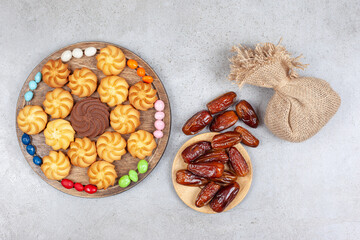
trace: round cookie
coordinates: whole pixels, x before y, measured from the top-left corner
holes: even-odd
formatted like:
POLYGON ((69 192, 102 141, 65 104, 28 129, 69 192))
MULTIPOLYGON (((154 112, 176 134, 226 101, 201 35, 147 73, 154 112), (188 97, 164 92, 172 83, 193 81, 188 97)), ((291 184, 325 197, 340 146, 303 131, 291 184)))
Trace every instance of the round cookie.
POLYGON ((45 127, 48 120, 48 116, 47 115, 42 108, 43 107, 37 106, 28 105, 19 111, 17 118, 17 122, 18 126, 23 132, 28 134, 31 135, 40 133, 45 127))
POLYGON ((134 157, 136 157, 140 159, 144 159, 146 156, 150 156, 152 155, 152 151, 157 147, 156 143, 152 134, 144 130, 138 130, 138 131, 131 134, 127 142, 127 148, 130 154, 134 157))
POLYGON ((127 100, 129 86, 125 79, 121 77, 117 76, 110 76, 102 79, 98 88, 97 91, 99 94, 101 101, 108 104, 111 107, 122 103, 127 100))
POLYGON ((64 86, 68 81, 68 76, 70 72, 68 68, 68 64, 64 64, 60 59, 56 60, 49 60, 43 67, 41 71, 43 81, 49 86, 55 88, 64 86))
POLYGON ((119 105, 111 111, 110 118, 110 123, 113 129, 119 133, 122 134, 126 134, 134 132, 136 128, 140 125, 140 112, 135 109, 130 105, 119 105))
POLYGON ((80 69, 75 69, 75 70, 72 75, 69 76, 69 82, 67 86, 71 89, 71 93, 79 97, 87 97, 93 94, 96 89, 97 85, 97 76, 89 69, 84 67, 80 69))
POLYGON ((70 116, 70 120, 71 124, 79 136, 83 137, 87 137, 92 138, 97 136, 105 132, 105 129, 109 127, 109 115, 110 115, 108 106, 100 101, 99 99, 90 97, 81 100, 77 102, 74 106, 70 116))
POLYGON ((70 172, 71 166, 70 162, 67 156, 63 153, 62 152, 50 151, 49 155, 48 156, 44 156, 42 160, 43 162, 41 166, 41 169, 45 176, 49 179, 56 180, 60 180, 68 176, 70 172))
POLYGON ((158 99, 156 95, 157 91, 151 87, 151 84, 145 83, 141 81, 130 87, 129 94, 129 100, 132 105, 137 109, 140 110, 145 111, 154 106, 154 102, 158 99))
POLYGON ((67 154, 70 158, 72 164, 76 166, 84 168, 89 166, 94 162, 96 161, 97 155, 97 151, 96 147, 95 142, 93 142, 88 138, 84 137, 86 138, 80 139, 82 138, 76 138, 74 142, 71 142, 70 147, 70 148, 67 153, 67 154))
POLYGON ((100 49, 100 53, 96 56, 97 62, 97 68, 103 72, 107 76, 120 74, 122 72, 126 65, 126 59, 124 53, 118 48, 114 46, 110 45, 107 46, 107 47, 100 49))
POLYGON ((55 150, 63 149, 66 150, 74 139, 75 132, 69 121, 61 119, 55 119, 57 120, 50 121, 47 125, 45 131, 44 129, 45 143, 50 146, 55 150))
POLYGON ((96 161, 90 166, 88 170, 89 182, 92 184, 96 185, 98 189, 106 189, 110 186, 114 185, 117 174, 115 170, 115 166, 112 164, 106 161, 96 161))
POLYGON ((98 139, 96 143, 97 151, 100 158, 106 161, 111 162, 115 161, 116 160, 120 160, 122 156, 126 153, 126 140, 122 138, 120 134, 116 132, 105 132, 105 133, 101 135, 98 139))
POLYGON ((68 116, 73 106, 73 99, 71 93, 61 88, 57 88, 52 91, 48 92, 47 91, 43 104, 45 108, 45 112, 51 116, 53 118, 64 118, 68 116))

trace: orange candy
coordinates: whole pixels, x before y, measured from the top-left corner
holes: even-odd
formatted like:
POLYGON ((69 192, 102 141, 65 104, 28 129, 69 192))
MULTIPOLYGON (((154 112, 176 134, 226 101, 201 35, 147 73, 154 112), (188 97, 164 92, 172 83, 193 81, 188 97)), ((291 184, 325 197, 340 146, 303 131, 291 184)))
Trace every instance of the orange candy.
POLYGON ((153 82, 153 78, 150 76, 145 76, 141 79, 146 83, 152 83, 153 82))
POLYGON ((143 77, 145 76, 145 69, 141 67, 140 66, 137 70, 137 72, 138 76, 143 77))
POLYGON ((138 66, 138 64, 136 60, 130 59, 127 61, 128 68, 129 67, 132 69, 136 69, 138 66))

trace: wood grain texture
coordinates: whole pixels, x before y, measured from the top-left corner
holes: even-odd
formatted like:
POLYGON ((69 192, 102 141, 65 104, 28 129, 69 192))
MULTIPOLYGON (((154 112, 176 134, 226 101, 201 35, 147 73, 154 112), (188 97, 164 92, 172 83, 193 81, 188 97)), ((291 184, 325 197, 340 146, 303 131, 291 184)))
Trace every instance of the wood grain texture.
MULTIPOLYGON (((186 169, 188 164, 186 164, 182 158, 181 154, 184 149, 190 145, 196 142, 201 141, 211 141, 213 137, 220 133, 206 133, 195 136, 184 143, 177 153, 174 159, 172 169, 172 180, 175 190, 179 197, 186 205, 195 210, 199 212, 206 213, 210 214, 215 213, 209 206, 209 205, 199 208, 195 206, 195 203, 198 193, 202 190, 198 187, 192 187, 181 185, 176 182, 176 172, 182 169, 186 169)), ((237 195, 235 199, 228 205, 224 212, 231 209, 237 205, 244 199, 248 192, 250 188, 252 180, 253 175, 253 171, 251 161, 249 156, 247 152, 243 146, 240 143, 235 146, 240 152, 245 159, 249 167, 249 173, 244 177, 238 177, 237 181, 240 186, 240 190, 237 195)), ((228 169, 228 167, 225 168, 228 169)))
MULTIPOLYGON (((74 189, 67 189, 63 187, 59 181, 50 180, 45 177, 39 166, 34 164, 31 156, 26 152, 26 148, 21 142, 21 137, 23 133, 18 127, 16 122, 16 131, 21 150, 25 158, 34 171, 46 182, 55 188, 63 192, 76 196, 90 198, 97 198, 109 196, 121 193, 135 186, 147 177, 158 163, 164 152, 169 139, 171 124, 171 117, 170 106, 166 91, 159 78, 152 68, 141 58, 129 50, 111 43, 101 42, 81 42, 66 47, 59 50, 42 60, 32 71, 25 82, 20 92, 16 108, 16 117, 20 110, 25 106, 24 94, 29 90, 28 84, 42 68, 45 63, 51 59, 58 59, 64 50, 72 50, 75 48, 79 48, 83 50, 88 47, 96 47, 98 54, 100 49, 110 44, 119 47, 124 53, 127 59, 135 59, 139 64, 139 66, 144 68, 147 74, 153 77, 152 87, 157 90, 157 97, 166 103, 164 111, 165 115, 164 121, 165 125, 164 133, 164 137, 156 140, 157 144, 157 148, 153 151, 153 155, 145 159, 149 162, 148 171, 144 174, 139 174, 139 179, 137 183, 132 182, 127 188, 120 188, 117 183, 118 179, 132 169, 136 170, 139 159, 132 157, 128 152, 118 161, 114 161, 115 168, 118 175, 115 186, 110 187, 106 190, 99 190, 94 194, 89 194, 85 192, 79 192, 74 189)), ((68 63, 71 72, 78 68, 86 67, 93 71, 98 77, 98 84, 105 75, 95 67, 97 62, 95 56, 90 57, 84 56, 79 59, 72 58, 68 63)), ((155 119, 154 115, 156 111, 153 107, 147 111, 140 111, 141 115, 140 117, 141 123, 137 130, 143 129, 151 133, 156 130, 154 126, 155 119)), ((36 148, 37 154, 41 157, 47 156, 52 147, 45 144, 45 140, 43 132, 32 136, 32 143, 36 148)), ((39 105, 43 107, 43 102, 45 99, 45 94, 53 89, 42 81, 38 84, 38 88, 34 92, 34 97, 29 105, 39 105)), ((85 185, 89 183, 87 172, 87 168, 83 168, 72 166, 70 174, 67 178, 75 182, 79 182, 85 185)), ((142 79, 136 74, 136 70, 126 67, 119 75, 127 80, 130 87, 142 79)), ((81 99, 73 95, 74 103, 81 99)), ((127 141, 130 134, 122 135, 127 141)), ((91 97, 99 97, 96 91, 91 97)), ((106 131, 114 131, 110 126, 106 131)), ((69 87, 65 86, 63 88, 69 91, 69 87)), ((129 104, 128 100, 122 104, 129 104)), ((49 121, 53 120, 49 115, 49 121)), ((91 140, 96 141, 97 137, 91 140)), ((65 119, 70 120, 69 116, 65 119)))

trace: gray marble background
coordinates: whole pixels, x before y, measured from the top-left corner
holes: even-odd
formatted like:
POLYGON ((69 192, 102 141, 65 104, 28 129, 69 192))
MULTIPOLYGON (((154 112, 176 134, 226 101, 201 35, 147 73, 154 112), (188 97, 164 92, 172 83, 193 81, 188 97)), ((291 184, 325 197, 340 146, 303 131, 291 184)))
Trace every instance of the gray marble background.
POLYGON ((27 1, 0 0, 0 77, 1 81, 0 106, 0 239, 328 239, 360 239, 360 168, 359 127, 360 75, 359 68, 360 32, 360 4, 358 0, 280 1, 155 1, 27 1), (91 40, 112 42, 133 50, 148 62, 162 79, 170 98, 172 111, 172 134, 166 152, 156 168, 141 184, 123 194, 102 199, 85 199, 69 196, 49 186, 34 173, 20 152, 15 133, 15 106, 21 86, 33 68, 46 56, 60 48, 72 43, 91 40), (249 45, 264 41, 277 42, 282 36, 284 45, 295 55, 304 54, 303 62, 310 64, 307 70, 300 74, 326 79, 342 98, 342 104, 337 114, 318 134, 309 140, 298 144, 286 142, 275 137, 262 123, 253 133, 261 139, 261 145, 256 149, 248 149, 254 168, 253 184, 245 200, 235 208, 225 213, 214 215, 201 214, 187 207, 177 196, 172 186, 170 173, 173 158, 178 149, 189 137, 182 134, 181 127, 190 116, 204 107, 209 100, 227 91, 236 91, 240 97, 249 100, 262 118, 273 91, 250 86, 240 89, 228 81, 230 49, 232 45, 241 43, 249 45))

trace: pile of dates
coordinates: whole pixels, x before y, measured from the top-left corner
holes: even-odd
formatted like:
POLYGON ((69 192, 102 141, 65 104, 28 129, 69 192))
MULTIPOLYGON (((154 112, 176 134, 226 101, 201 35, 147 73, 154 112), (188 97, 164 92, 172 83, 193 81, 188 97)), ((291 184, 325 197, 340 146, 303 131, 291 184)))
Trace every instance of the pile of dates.
MULTIPOLYGON (((220 132, 229 128, 236 124, 239 119, 249 126, 253 128, 257 127, 259 122, 258 118, 253 108, 246 100, 242 100, 236 104, 235 108, 236 112, 232 110, 228 110, 236 101, 236 92, 228 92, 213 100, 207 104, 207 110, 203 110, 198 112, 187 121, 183 126, 182 131, 187 135, 192 135, 196 134, 202 130, 206 127, 209 126, 210 131, 215 132, 220 132)), ((242 143, 248 146, 253 147, 257 147, 259 144, 259 140, 255 137, 246 129, 238 125, 234 130, 242 135, 242 143)))
POLYGON ((234 199, 240 190, 240 186, 237 182, 237 178, 246 176, 249 172, 249 168, 243 156, 234 146, 242 141, 242 137, 241 133, 234 131, 231 131, 215 135, 210 142, 206 141, 199 141, 189 146, 183 151, 181 155, 185 163, 187 163, 187 169, 177 171, 176 176, 176 182, 183 185, 195 187, 203 187, 197 197, 195 203, 196 207, 202 207, 209 204, 212 210, 216 212, 222 212, 234 199), (225 170, 226 164, 230 170, 225 170))

